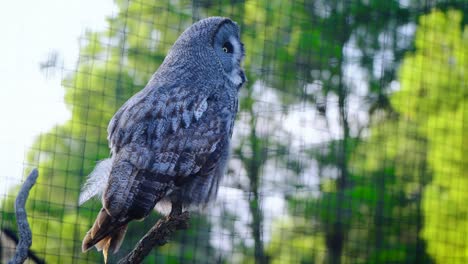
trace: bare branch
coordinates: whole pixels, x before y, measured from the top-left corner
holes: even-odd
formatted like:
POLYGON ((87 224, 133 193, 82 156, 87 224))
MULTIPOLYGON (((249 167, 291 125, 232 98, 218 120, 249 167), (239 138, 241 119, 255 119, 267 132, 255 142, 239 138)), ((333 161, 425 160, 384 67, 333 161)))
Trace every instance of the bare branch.
POLYGON ((38 171, 34 168, 27 178, 20 190, 16 199, 15 206, 16 217, 19 233, 19 242, 16 248, 15 254, 8 264, 19 264, 24 263, 28 256, 28 252, 30 247, 32 243, 32 234, 29 225, 25 208, 25 204, 29 194, 30 189, 32 188, 36 181, 38 176, 38 171))
POLYGON ((125 257, 119 261, 119 264, 134 263, 141 263, 143 260, 151 251, 155 246, 161 246, 167 243, 169 239, 175 231, 188 228, 189 214, 188 212, 184 212, 176 213, 171 212, 170 215, 159 220, 141 240, 137 244, 133 250, 125 257))

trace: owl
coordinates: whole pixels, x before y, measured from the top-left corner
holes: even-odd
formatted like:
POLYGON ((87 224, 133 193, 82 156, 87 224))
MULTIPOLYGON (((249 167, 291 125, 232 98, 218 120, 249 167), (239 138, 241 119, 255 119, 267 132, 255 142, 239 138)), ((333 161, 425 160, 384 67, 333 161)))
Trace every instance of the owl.
POLYGON ((169 207, 173 209, 203 207, 216 196, 220 180, 224 174, 229 155, 229 147, 238 106, 238 92, 247 79, 241 66, 244 55, 244 49, 237 24, 228 18, 212 17, 197 22, 184 31, 174 44, 161 65, 151 78, 146 87, 129 99, 115 114, 108 125, 108 139, 111 152, 110 158, 100 162, 88 178, 80 195, 80 205, 94 196, 101 196, 102 206, 93 225, 84 238, 82 245, 83 253, 95 246, 107 258, 107 252, 115 252, 119 249, 130 221, 145 218, 155 207, 167 214, 169 207))

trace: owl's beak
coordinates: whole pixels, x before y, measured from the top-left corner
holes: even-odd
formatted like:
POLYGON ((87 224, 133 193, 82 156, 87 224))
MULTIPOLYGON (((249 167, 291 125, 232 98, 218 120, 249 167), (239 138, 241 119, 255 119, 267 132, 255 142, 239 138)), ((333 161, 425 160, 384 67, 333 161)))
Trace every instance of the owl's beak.
POLYGON ((243 70, 242 71, 241 69, 239 74, 241 78, 241 82, 238 87, 239 90, 247 80, 247 79, 243 70))

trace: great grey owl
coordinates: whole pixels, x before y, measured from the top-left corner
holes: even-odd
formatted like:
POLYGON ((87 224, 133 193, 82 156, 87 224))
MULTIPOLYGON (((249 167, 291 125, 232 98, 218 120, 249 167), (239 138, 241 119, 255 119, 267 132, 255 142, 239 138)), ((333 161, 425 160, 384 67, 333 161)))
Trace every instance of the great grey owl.
POLYGON ((156 207, 186 208, 205 205, 216 196, 220 180, 224 174, 229 154, 229 147, 238 106, 238 91, 246 80, 241 64, 244 56, 244 50, 237 24, 228 18, 212 17, 197 22, 182 33, 144 89, 133 96, 119 109, 110 122, 108 128, 108 138, 111 151, 111 157, 99 163, 89 177, 80 196, 80 205, 97 194, 102 196, 102 207, 92 227, 83 239, 82 250, 86 251, 95 246, 107 257, 107 252, 117 252, 122 242, 129 222, 135 219, 143 219, 156 207))

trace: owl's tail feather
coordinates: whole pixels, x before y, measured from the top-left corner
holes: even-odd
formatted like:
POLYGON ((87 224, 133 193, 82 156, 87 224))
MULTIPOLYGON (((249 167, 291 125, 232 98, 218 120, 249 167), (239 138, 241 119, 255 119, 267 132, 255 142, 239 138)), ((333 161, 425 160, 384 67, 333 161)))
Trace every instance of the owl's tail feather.
POLYGON ((108 252, 114 253, 117 252, 121 245, 125 236, 127 229, 128 220, 123 220, 117 219, 108 214, 106 210, 102 208, 97 217, 91 229, 87 233, 83 240, 82 247, 83 252, 87 251, 96 245, 97 250, 102 251, 107 264, 107 258, 108 252))

